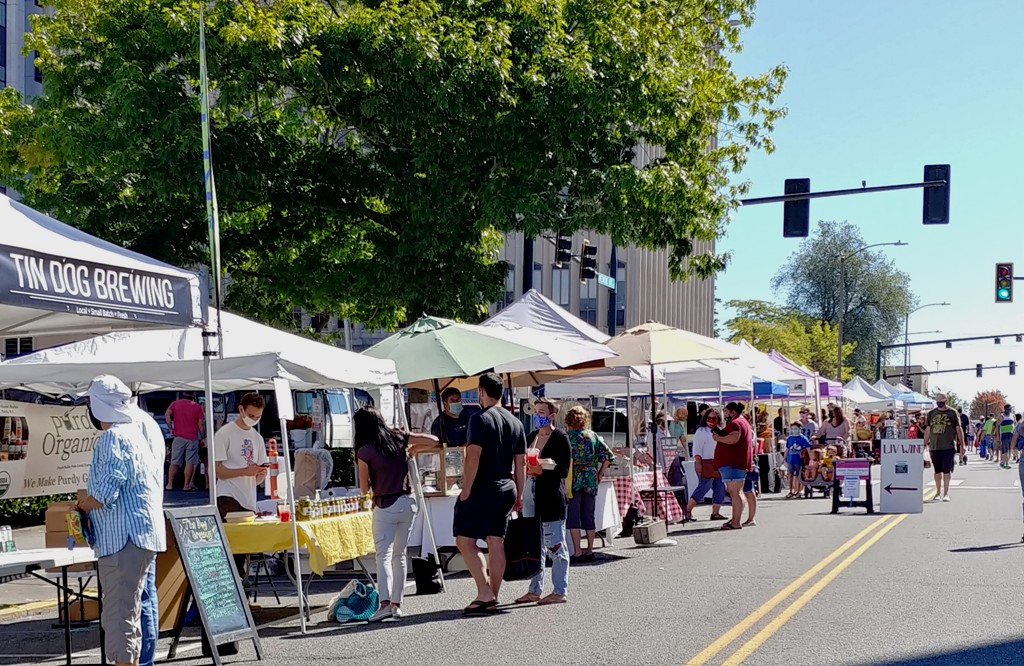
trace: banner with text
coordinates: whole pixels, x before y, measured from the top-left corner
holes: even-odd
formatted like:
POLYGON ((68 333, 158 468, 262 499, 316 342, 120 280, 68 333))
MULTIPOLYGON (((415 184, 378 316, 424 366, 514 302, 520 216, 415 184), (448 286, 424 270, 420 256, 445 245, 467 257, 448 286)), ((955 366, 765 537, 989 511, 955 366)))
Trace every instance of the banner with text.
POLYGON ((85 487, 95 441, 100 434, 91 424, 85 406, 73 407, 48 406, 9 401, 0 401, 0 499, 20 498, 54 494, 71 493, 85 487))
POLYGON ((193 323, 191 292, 188 278, 121 268, 32 251, 0 244, 0 301, 12 305, 91 316, 188 326, 193 323))

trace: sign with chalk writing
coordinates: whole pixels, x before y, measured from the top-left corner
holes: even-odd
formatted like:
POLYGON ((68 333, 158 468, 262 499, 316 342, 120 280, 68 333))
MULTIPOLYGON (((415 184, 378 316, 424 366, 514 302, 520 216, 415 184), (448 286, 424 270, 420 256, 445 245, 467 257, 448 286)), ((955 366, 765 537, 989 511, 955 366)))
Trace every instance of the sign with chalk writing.
POLYGON ((191 593, 195 598, 208 641, 214 645, 249 639, 254 640, 259 656, 261 648, 251 612, 227 544, 220 518, 215 507, 204 507, 166 510, 188 580, 191 593))
POLYGON ((190 285, 187 278, 77 260, 0 244, 0 302, 28 308, 72 313, 81 315, 186 326, 193 324, 192 303, 190 285))

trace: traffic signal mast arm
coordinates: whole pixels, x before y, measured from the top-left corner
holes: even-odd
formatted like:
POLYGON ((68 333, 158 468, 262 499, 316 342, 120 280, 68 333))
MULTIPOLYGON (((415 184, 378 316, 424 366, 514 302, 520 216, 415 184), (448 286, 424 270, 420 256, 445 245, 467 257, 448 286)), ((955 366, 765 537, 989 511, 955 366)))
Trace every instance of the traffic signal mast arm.
POLYGON ((787 194, 776 196, 741 199, 740 203, 745 206, 773 203, 781 203, 813 199, 900 190, 923 188, 943 187, 947 185, 947 180, 937 180, 918 183, 913 183, 894 185, 866 187, 818 192, 812 192, 793 194, 787 194))
POLYGON ((953 342, 967 342, 983 340, 995 340, 998 345, 1002 338, 1012 338, 1019 342, 1024 341, 1024 333, 1013 333, 1009 334, 977 336, 958 338, 948 338, 913 342, 888 344, 876 343, 876 369, 875 378, 877 380, 882 378, 882 373, 881 369, 883 352, 890 349, 902 348, 940 344, 944 344, 951 348, 953 342))

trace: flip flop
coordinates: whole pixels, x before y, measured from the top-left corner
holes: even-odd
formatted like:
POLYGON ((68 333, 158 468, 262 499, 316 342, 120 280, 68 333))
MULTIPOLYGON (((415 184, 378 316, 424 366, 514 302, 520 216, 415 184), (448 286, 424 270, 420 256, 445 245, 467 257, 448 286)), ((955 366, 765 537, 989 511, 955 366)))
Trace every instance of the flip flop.
POLYGON ((538 605, 549 605, 565 603, 567 602, 567 597, 563 595, 557 595, 553 593, 536 602, 538 605))
POLYGON ((496 612, 498 603, 497 600, 487 601, 474 600, 471 604, 463 609, 464 614, 468 615, 481 614, 496 612))
POLYGON ((514 603, 517 604, 536 603, 541 601, 541 596, 530 593, 528 593, 516 599, 515 599, 514 603))
POLYGON ((726 522, 720 529, 724 531, 735 530, 739 530, 742 528, 739 526, 735 526, 730 522, 726 522))
POLYGON ((723 520, 727 520, 727 519, 724 515, 716 513, 710 516, 710 520, 716 521, 723 520))

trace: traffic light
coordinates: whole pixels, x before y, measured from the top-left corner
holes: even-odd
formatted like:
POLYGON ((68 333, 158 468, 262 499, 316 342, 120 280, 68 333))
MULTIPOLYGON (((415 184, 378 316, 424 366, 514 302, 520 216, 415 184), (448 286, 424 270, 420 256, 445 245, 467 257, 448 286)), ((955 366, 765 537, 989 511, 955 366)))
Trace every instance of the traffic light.
POLYGON ((1014 376, 1016 373, 1016 362, 1010 360, 1009 365, 1009 375, 1014 376))
POLYGON ((581 253, 580 278, 580 282, 584 283, 596 277, 597 257, 598 248, 591 245, 589 240, 584 239, 582 243, 581 253))
POLYGON ((1013 301, 1013 263, 996 263, 996 270, 995 302, 1000 303, 1009 303, 1013 301))
POLYGON ((983 374, 983 368, 982 364, 977 364, 976 367, 976 377, 978 378, 982 378, 983 374))
POLYGON ((571 247, 572 243, 571 238, 560 235, 556 238, 556 268, 562 268, 571 263, 572 259, 572 252, 571 247))
MULTIPOLYGON (((784 238, 797 237, 806 238, 809 234, 809 199, 784 202, 784 225, 783 234, 784 238)), ((805 177, 800 179, 786 179, 784 185, 784 195, 810 193, 810 179, 805 177)))
POLYGON ((924 169, 924 182, 944 180, 946 184, 942 186, 924 188, 923 205, 923 224, 949 224, 949 211, 950 165, 926 165, 924 169))

